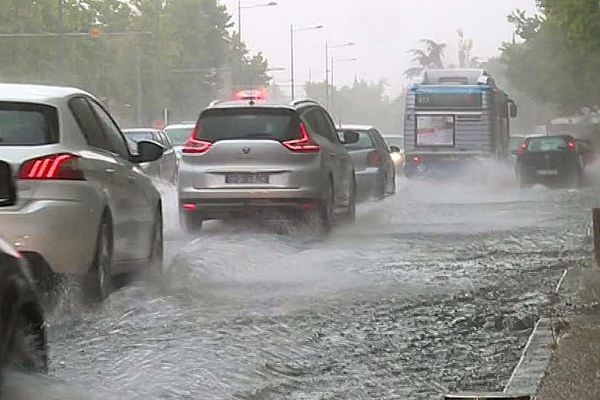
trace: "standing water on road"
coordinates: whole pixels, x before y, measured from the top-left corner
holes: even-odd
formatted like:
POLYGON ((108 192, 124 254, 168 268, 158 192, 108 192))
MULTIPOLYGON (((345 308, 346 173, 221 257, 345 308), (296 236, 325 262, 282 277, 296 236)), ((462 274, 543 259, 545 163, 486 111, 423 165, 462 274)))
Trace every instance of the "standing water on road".
POLYGON ((66 303, 51 316, 52 376, 89 392, 89 398, 149 399, 388 398, 429 399, 451 390, 499 390, 507 381, 538 315, 552 306, 552 290, 565 266, 586 262, 588 252, 583 243, 589 217, 583 205, 592 195, 585 191, 552 191, 539 187, 521 191, 500 179, 481 185, 424 181, 400 181, 397 197, 360 207, 357 225, 341 228, 321 240, 299 234, 279 235, 267 228, 213 223, 200 237, 183 237, 171 223, 167 239, 171 262, 162 288, 141 284, 116 292, 100 310, 83 309, 66 303))

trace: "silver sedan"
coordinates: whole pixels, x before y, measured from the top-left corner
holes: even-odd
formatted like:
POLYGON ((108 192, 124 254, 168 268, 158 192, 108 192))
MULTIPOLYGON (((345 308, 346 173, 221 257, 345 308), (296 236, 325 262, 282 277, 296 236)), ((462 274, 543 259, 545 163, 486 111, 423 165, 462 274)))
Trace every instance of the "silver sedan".
POLYGON ((137 164, 158 160, 164 149, 155 143, 142 141, 138 145, 139 155, 132 155, 118 126, 100 102, 90 94, 73 88, 0 84, 0 156, 9 162, 16 173, 18 199, 17 204, 0 210, 0 224, 3 233, 32 263, 34 272, 50 276, 57 274, 75 275, 82 280, 86 293, 93 299, 102 300, 110 294, 112 275, 144 267, 159 270, 162 266, 162 212, 160 194, 137 164))

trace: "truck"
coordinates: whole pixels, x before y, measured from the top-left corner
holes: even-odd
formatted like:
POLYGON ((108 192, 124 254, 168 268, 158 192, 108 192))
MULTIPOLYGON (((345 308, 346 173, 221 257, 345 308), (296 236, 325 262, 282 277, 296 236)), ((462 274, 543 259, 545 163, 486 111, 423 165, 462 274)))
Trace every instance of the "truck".
POLYGON ((484 159, 504 160, 510 156, 510 119, 517 117, 517 107, 514 101, 496 85, 494 78, 484 69, 426 69, 407 91, 406 106, 404 121, 405 176, 409 178, 426 175, 451 175, 470 161, 484 159))

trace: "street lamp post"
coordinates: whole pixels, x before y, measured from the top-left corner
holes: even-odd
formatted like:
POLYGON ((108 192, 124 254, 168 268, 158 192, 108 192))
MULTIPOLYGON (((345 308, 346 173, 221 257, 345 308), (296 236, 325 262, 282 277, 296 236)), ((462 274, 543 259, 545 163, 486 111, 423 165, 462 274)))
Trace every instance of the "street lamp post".
POLYGON ((242 40, 242 9, 262 8, 269 7, 277 6, 278 4, 277 2, 273 1, 267 3, 263 3, 244 5, 242 4, 242 0, 238 0, 238 27, 239 43, 241 46, 242 40))
POLYGON ((325 42, 325 78, 326 102, 326 106, 328 109, 330 105, 329 92, 329 49, 355 46, 355 42, 351 42, 335 45, 329 45, 327 40, 325 42))
POLYGON ((324 28, 324 26, 320 24, 318 25, 302 28, 294 28, 294 24, 290 24, 290 66, 291 88, 291 93, 292 101, 295 100, 295 71, 294 48, 294 33, 297 32, 310 31, 315 30, 319 30, 324 28))

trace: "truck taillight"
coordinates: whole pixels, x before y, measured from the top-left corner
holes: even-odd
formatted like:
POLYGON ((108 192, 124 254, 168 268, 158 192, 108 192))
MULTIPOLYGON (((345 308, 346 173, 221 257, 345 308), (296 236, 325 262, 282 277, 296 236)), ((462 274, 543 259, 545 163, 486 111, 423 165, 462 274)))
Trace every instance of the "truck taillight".
POLYGON ((63 153, 44 156, 26 161, 21 167, 19 171, 18 178, 24 180, 85 180, 84 174, 79 164, 80 157, 72 154, 63 153))

